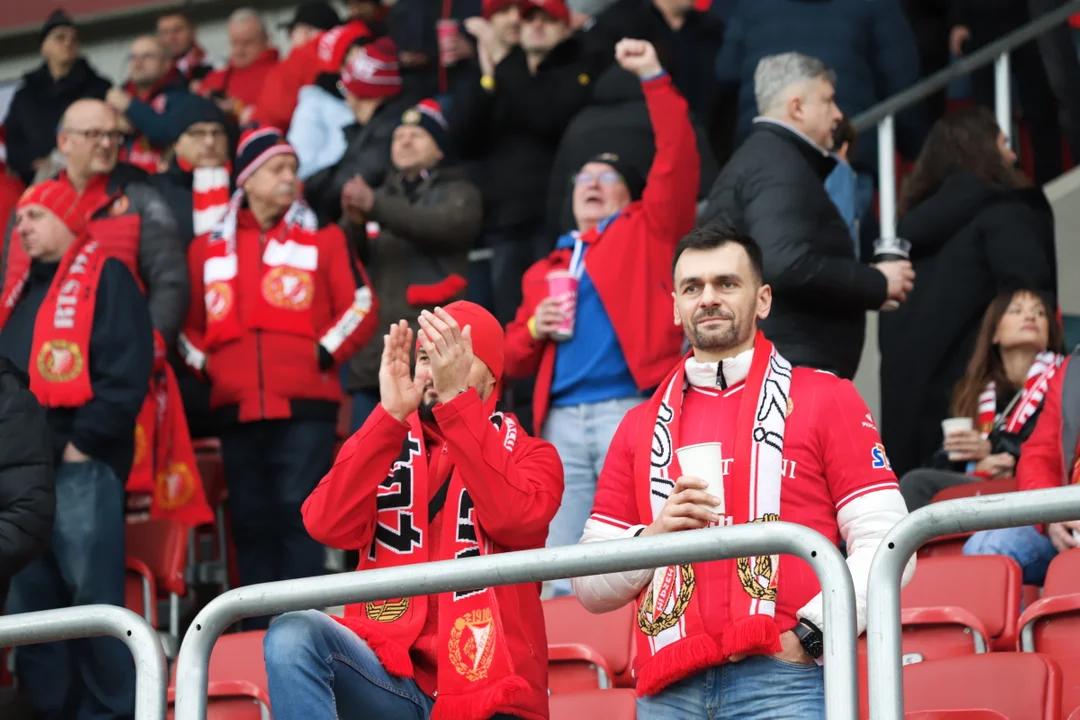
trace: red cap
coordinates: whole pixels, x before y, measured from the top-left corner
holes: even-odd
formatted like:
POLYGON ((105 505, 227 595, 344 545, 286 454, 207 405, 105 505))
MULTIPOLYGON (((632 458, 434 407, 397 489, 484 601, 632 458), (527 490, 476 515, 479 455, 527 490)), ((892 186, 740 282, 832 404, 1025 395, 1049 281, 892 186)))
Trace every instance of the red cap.
POLYGON ((359 20, 353 20, 341 25, 337 26, 319 36, 317 44, 317 52, 321 71, 333 74, 339 73, 350 46, 357 40, 371 36, 371 32, 365 23, 359 20))
POLYGON ((352 96, 359 98, 387 98, 398 94, 402 87, 402 79, 397 58, 397 47, 389 37, 381 37, 373 42, 363 46, 353 59, 341 68, 341 83, 352 96))
MULTIPOLYGON (((467 326, 471 326, 471 337, 474 356, 482 361, 494 375, 497 382, 502 378, 504 366, 504 334, 502 326, 494 316, 480 305, 467 301, 456 301, 442 308, 458 323, 462 330, 467 326)), ((419 347, 419 338, 416 345, 419 347)))
POLYGON ((493 15, 514 6, 521 7, 522 3, 521 0, 483 0, 482 5, 482 14, 485 19, 489 19, 493 15))
POLYGON ((34 204, 45 208, 59 218, 75 236, 81 235, 86 226, 86 219, 79 209, 79 196, 71 186, 56 180, 47 180, 30 187, 23 194, 17 204, 17 211, 34 204))
POLYGON ((522 13, 523 15, 532 10, 540 10, 546 13, 558 21, 569 23, 570 19, 569 9, 562 0, 524 0, 522 7, 522 13))

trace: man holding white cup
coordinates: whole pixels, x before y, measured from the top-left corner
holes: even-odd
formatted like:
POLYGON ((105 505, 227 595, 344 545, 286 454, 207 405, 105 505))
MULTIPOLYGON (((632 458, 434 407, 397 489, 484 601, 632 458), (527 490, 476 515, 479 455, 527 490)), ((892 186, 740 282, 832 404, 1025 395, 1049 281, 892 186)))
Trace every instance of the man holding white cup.
MULTIPOLYGON (((582 542, 667 533, 713 526, 782 520, 802 524, 847 547, 849 568, 855 584, 859 632, 865 628, 866 589, 870 564, 879 543, 907 512, 873 419, 852 384, 827 372, 791 366, 756 327, 771 312, 772 289, 762 281, 762 251, 754 240, 726 227, 711 226, 689 233, 676 247, 674 265, 674 318, 693 348, 660 385, 651 401, 630 411, 617 431, 598 483, 596 500, 582 542)), ((724 707, 723 717, 767 717, 773 720, 824 718, 823 673, 815 661, 822 655, 825 628, 819 584, 809 565, 797 558, 773 555, 574 579, 577 598, 592 612, 607 612, 636 600, 638 716, 640 720, 674 720, 707 717, 707 708, 724 707)), ((905 573, 905 583, 915 568, 913 559, 905 573)))

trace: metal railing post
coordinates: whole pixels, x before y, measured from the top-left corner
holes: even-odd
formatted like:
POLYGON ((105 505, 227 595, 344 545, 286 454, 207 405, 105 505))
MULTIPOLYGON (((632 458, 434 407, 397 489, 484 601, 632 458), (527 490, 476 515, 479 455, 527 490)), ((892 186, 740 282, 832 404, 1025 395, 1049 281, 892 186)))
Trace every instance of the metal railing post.
POLYGON ((135 720, 165 720, 168 677, 163 649, 155 631, 138 615, 124 608, 106 605, 89 605, 54 610, 11 615, 0 618, 0 647, 10 647, 56 641, 104 636, 112 636, 124 642, 133 654, 136 672, 135 720))
POLYGON ((207 708, 208 668, 211 651, 220 633, 239 619, 304 609, 503 585, 508 585, 731 558, 772 554, 794 555, 806 561, 816 573, 822 589, 826 627, 824 660, 826 709, 829 720, 856 720, 858 709, 856 664, 855 601, 852 581, 841 553, 828 539, 806 527, 783 522, 769 522, 519 552, 409 566, 263 584, 231 590, 212 601, 198 615, 185 635, 176 664, 176 720, 205 720, 207 708))
POLYGON ((1008 52, 1002 52, 994 62, 994 89, 995 115, 999 127, 1006 139, 1006 143, 1013 148, 1013 126, 1010 63, 1010 56, 1008 52))
POLYGON ((868 584, 867 625, 870 713, 871 720, 902 720, 904 713, 902 663, 901 659, 900 582, 904 567, 920 546, 931 539, 950 534, 1080 519, 1080 486, 1000 494, 938 502, 915 511, 895 525, 880 546, 871 565, 868 584))
POLYGON ((894 115, 888 115, 877 124, 878 142, 878 150, 880 237, 886 239, 896 239, 896 203, 897 195, 896 180, 894 115))

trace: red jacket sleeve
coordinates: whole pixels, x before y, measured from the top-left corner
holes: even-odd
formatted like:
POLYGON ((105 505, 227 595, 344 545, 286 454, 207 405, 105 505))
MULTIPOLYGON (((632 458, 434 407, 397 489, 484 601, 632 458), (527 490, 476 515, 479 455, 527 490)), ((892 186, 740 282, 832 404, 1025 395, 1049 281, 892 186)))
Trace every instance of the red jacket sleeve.
POLYGON ((548 341, 539 341, 534 339, 529 329, 529 323, 539 303, 547 297, 547 286, 546 275, 555 267, 551 257, 540 260, 530 267, 523 276, 522 285, 523 301, 514 318, 507 326, 504 343, 504 358, 506 375, 511 378, 525 378, 536 374, 548 341))
POLYGON ((364 424, 343 446, 331 470, 321 481, 302 506, 302 515, 306 529, 313 539, 328 546, 349 550, 365 549, 370 546, 377 522, 377 488, 386 478, 400 454, 410 426, 395 419, 379 403, 364 424))
POLYGON ((184 324, 178 339, 177 348, 186 365, 194 372, 201 376, 206 363, 206 352, 204 340, 206 328, 205 293, 203 277, 205 260, 206 241, 205 237, 198 237, 188 247, 188 264, 190 288, 190 300, 184 324))
POLYGON ((505 449, 501 432, 492 425, 475 390, 469 390, 450 401, 436 406, 434 413, 452 461, 474 503, 478 521, 487 537, 502 547, 511 550, 543 546, 548 533, 548 527, 561 502, 563 487, 562 463, 554 447, 545 441, 528 436, 517 426, 517 439, 512 451, 505 449))
POLYGON ((642 207, 644 219, 652 235, 674 246, 683 236, 692 230, 696 222, 697 200, 700 182, 700 158, 697 151, 696 134, 690 122, 688 104, 674 86, 669 75, 665 73, 660 77, 643 83, 643 90, 655 137, 656 152, 642 197, 642 207))
POLYGON ((353 256, 342 231, 337 225, 331 225, 322 231, 323 239, 324 260, 320 262, 320 269, 329 287, 333 325, 319 330, 320 338, 319 342, 332 356, 336 364, 344 362, 370 341, 376 332, 378 321, 377 302, 371 290, 366 271, 358 259, 353 256))
POLYGON ((620 423, 610 445, 599 477, 591 519, 625 530, 637 524, 652 522, 650 518, 642 518, 637 502, 634 473, 635 455, 635 443, 638 436, 641 419, 649 404, 645 403, 630 410, 620 423))
POLYGON ((1061 401, 1067 364, 1074 359, 1069 359, 1055 374, 1048 386, 1043 407, 1032 433, 1022 446, 1016 470, 1018 490, 1048 489, 1059 487, 1065 482, 1064 451, 1062 445, 1062 414, 1061 401))

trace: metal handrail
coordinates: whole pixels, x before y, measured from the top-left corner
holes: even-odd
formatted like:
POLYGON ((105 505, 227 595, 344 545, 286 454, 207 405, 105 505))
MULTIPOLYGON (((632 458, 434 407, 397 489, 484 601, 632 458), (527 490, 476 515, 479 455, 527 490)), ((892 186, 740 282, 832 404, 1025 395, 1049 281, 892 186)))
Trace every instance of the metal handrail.
POLYGON ((0 617, 0 647, 10 647, 48 642, 104 636, 112 636, 124 642, 132 653, 136 669, 135 720, 165 720, 168 676, 163 648, 155 630, 139 616, 127 609, 108 605, 89 605, 45 611, 24 613, 0 617))
POLYGON ((855 600, 852 580, 840 551, 822 535, 803 526, 782 522, 767 522, 569 546, 430 563, 263 584, 231 590, 212 601, 197 616, 184 637, 176 667, 176 720, 205 720, 207 708, 208 668, 212 648, 219 635, 231 624, 243 618, 320 607, 495 586, 508 585, 766 554, 786 554, 800 557, 814 569, 822 589, 826 627, 824 656, 826 709, 829 720, 855 720, 858 712, 856 663, 855 600))
POLYGON ((904 567, 920 546, 934 538, 951 534, 1080 519, 1080 487, 1070 487, 989 495, 934 503, 909 514, 893 527, 879 547, 870 569, 868 583, 867 626, 870 714, 871 720, 902 720, 904 713, 900 611, 900 581, 904 567))

